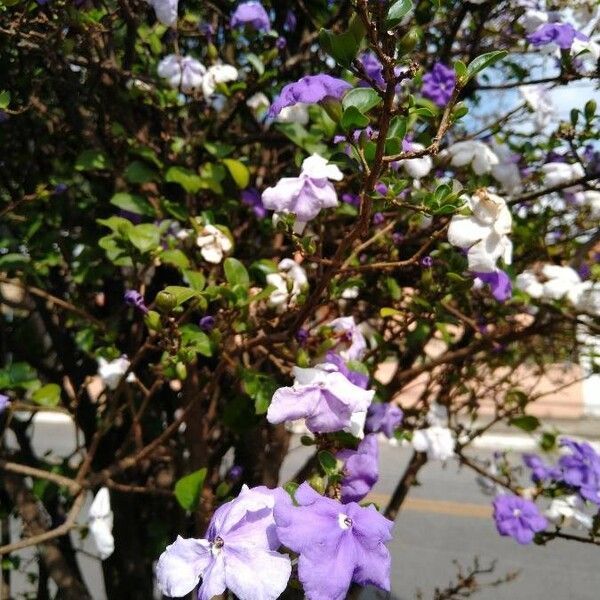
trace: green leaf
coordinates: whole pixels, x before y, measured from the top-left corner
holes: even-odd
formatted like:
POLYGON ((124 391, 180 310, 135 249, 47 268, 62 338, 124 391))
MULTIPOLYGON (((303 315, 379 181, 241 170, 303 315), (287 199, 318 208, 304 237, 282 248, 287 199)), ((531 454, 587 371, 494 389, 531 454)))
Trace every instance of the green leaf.
POLYGON ((28 364, 24 362, 16 362, 0 370, 0 389, 14 389, 18 388, 27 389, 33 389, 39 386, 39 381, 37 377, 37 372, 28 364))
POLYGON ((6 90, 3 90, 0 94, 0 109, 5 109, 9 106, 11 95, 10 97, 10 92, 6 90))
POLYGON ((211 341, 207 334, 200 330, 199 326, 192 324, 187 324, 181 327, 181 335, 182 345, 204 356, 210 357, 213 353, 213 349, 211 341))
POLYGON ((179 306, 197 295, 196 290, 182 286, 168 286, 164 288, 164 291, 169 293, 176 297, 176 306, 179 306))
POLYGON ((384 307, 380 309, 380 316, 383 318, 394 316, 401 314, 402 313, 398 310, 390 307, 384 307))
POLYGON ((127 232, 127 236, 130 242, 143 254, 152 250, 159 246, 160 240, 160 234, 158 228, 152 224, 141 224, 133 227, 127 232))
POLYGON ((538 418, 534 416, 530 415, 523 415, 510 419, 509 424, 513 426, 517 427, 527 432, 531 432, 537 429, 541 424, 538 418))
POLYGON ((407 126, 407 118, 396 116, 392 118, 388 131, 388 138, 399 138, 401 139, 405 137, 407 126))
POLYGON ((458 80, 461 84, 467 82, 469 77, 468 74, 467 67, 461 60, 455 61, 453 66, 458 80))
POLYGON ((467 71, 468 79, 470 79, 480 72, 506 56, 508 55, 507 51, 502 50, 500 51, 495 51, 483 54, 474 59, 467 67, 467 71))
POLYGON ((339 34, 335 34, 330 31, 325 29, 320 29, 319 38, 322 48, 336 60, 341 66, 349 66, 355 58, 358 52, 361 42, 357 40, 353 32, 347 31, 339 34))
POLYGON ((250 174, 248 169, 240 160, 225 158, 223 162, 227 168, 238 188, 243 189, 248 186, 250 179, 250 174))
POLYGON ((338 464, 336 459, 330 452, 326 451, 320 451, 318 454, 318 459, 321 466, 325 474, 329 475, 336 474, 338 469, 338 464))
POLYGON ((387 15, 386 22, 387 27, 392 28, 399 24, 402 20, 408 13, 413 8, 413 4, 411 0, 399 0, 390 7, 387 15))
POLYGON ((0 269, 7 269, 5 270, 21 268, 28 264, 31 260, 29 256, 16 253, 9 253, 0 256, 0 269))
POLYGON ((238 285, 245 287, 249 286, 250 281, 248 273, 244 265, 238 260, 229 256, 224 262, 224 269, 226 280, 232 287, 238 285))
POLYGON ((112 168, 112 163, 106 154, 102 150, 89 149, 91 150, 86 150, 79 154, 75 163, 75 169, 79 171, 83 171, 106 170, 112 168))
POLYGON ((34 392, 32 396, 32 399, 36 404, 47 407, 56 407, 60 402, 60 397, 61 389, 59 385, 52 383, 43 386, 34 392))
POLYGON ((356 88, 349 91, 344 97, 342 101, 342 105, 345 110, 352 106, 356 107, 360 113, 365 113, 380 103, 382 100, 379 94, 373 88, 356 88))
POLYGON ((132 213, 152 217, 156 215, 152 207, 144 197, 124 192, 117 193, 111 198, 110 203, 121 209, 132 213))
POLYGON ((174 490, 175 497, 182 508, 188 511, 192 511, 196 509, 200 498, 200 494, 204 483, 207 472, 207 468, 203 468, 181 478, 176 482, 174 490))
POLYGON ((203 188, 203 182, 201 177, 193 171, 179 166, 175 166, 168 169, 165 175, 165 181, 179 184, 183 189, 189 193, 196 193, 203 188))
POLYGON ((210 142, 208 141, 204 143, 205 149, 211 154, 217 158, 221 159, 229 155, 235 150, 235 146, 228 144, 221 143, 217 142, 210 142))
POLYGON ((252 53, 246 54, 246 58, 255 70, 260 77, 265 73, 265 67, 262 61, 256 54, 252 53))
POLYGON ((181 269, 188 269, 190 265, 190 262, 186 255, 179 249, 168 249, 170 250, 165 250, 160 254, 160 258, 162 262, 172 265, 181 269))
POLYGON ((140 184, 154 181, 157 177, 156 172, 145 163, 137 160, 129 164, 125 170, 123 175, 128 182, 140 184))
POLYGON ((355 106, 351 106, 342 113, 341 125, 344 130, 349 131, 356 129, 364 129, 369 123, 369 118, 361 113, 355 106))
POLYGON ((203 290, 206 284, 206 279, 203 273, 198 271, 188 270, 186 269, 183 273, 184 278, 191 288, 198 292, 203 290))

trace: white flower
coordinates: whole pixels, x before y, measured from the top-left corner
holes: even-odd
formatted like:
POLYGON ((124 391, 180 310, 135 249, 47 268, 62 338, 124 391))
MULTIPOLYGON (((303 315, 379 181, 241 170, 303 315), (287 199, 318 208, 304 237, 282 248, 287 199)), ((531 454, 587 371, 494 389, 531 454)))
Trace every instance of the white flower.
POLYGON ((213 225, 206 225, 196 239, 197 246, 201 248, 201 254, 206 261, 215 264, 219 264, 223 259, 225 253, 231 251, 233 245, 229 237, 218 228, 213 225))
POLYGON ((309 121, 308 105, 304 103, 296 103, 295 105, 284 107, 276 117, 276 121, 282 123, 297 123, 301 125, 306 125, 309 121))
MULTIPOLYGON (((98 374, 105 386, 112 390, 116 389, 121 379, 130 366, 130 361, 124 356, 109 362, 101 356, 98 360, 99 364, 98 370, 98 374)), ((127 380, 129 382, 135 381, 135 376, 133 373, 129 373, 127 380)))
POLYGON ((160 77, 166 79, 171 87, 175 89, 180 89, 184 92, 191 92, 201 87, 204 75, 206 74, 206 68, 196 59, 189 57, 183 57, 173 54, 171 54, 161 60, 158 65, 157 72, 160 77))
POLYGON ((541 298, 543 295, 544 287, 542 283, 540 283, 535 273, 529 270, 525 270, 515 278, 515 286, 526 293, 533 298, 541 298))
POLYGON ((543 266, 542 273, 547 280, 543 285, 543 292, 542 296, 547 299, 556 300, 560 299, 567 295, 574 287, 581 283, 581 279, 576 271, 570 267, 548 264, 543 266))
POLYGON ((428 459, 444 461, 450 458, 454 455, 455 440, 452 431, 446 427, 434 426, 424 429, 413 431, 412 444, 413 448, 418 452, 423 452, 427 453, 428 459))
POLYGON ((347 287, 342 291, 341 296, 341 298, 346 300, 353 299, 357 298, 359 296, 360 290, 358 286, 349 286, 351 287, 347 287))
POLYGON ((492 176, 501 184, 504 191, 511 195, 517 193, 521 190, 521 177, 519 169, 517 165, 514 161, 515 156, 506 144, 500 144, 495 141, 493 143, 493 150, 499 160, 498 164, 492 165, 492 176))
POLYGON ((533 9, 525 10, 525 13, 519 17, 518 21, 524 28, 528 33, 532 33, 538 29, 542 25, 549 21, 549 16, 546 12, 538 10, 533 9))
MULTIPOLYGON (((421 179, 429 174, 433 166, 433 162, 431 156, 424 156, 419 158, 407 159, 398 162, 403 167, 407 174, 414 179, 421 179)), ((422 144, 411 142, 411 151, 420 151, 426 149, 422 144)))
POLYGON ((585 58, 587 57, 592 58, 595 63, 600 59, 600 46, 598 43, 591 40, 583 40, 575 38, 572 44, 571 49, 571 53, 574 57, 580 53, 584 53, 580 58, 585 58))
POLYGON ((435 402, 430 405, 426 418, 427 423, 432 426, 446 427, 448 422, 448 411, 447 407, 441 404, 435 402))
POLYGON ((208 69, 202 80, 202 89, 204 97, 208 99, 208 98, 215 93, 217 84, 231 81, 235 81, 238 77, 238 72, 236 68, 227 64, 218 64, 210 67, 208 69))
POLYGON ((473 213, 468 216, 456 215, 452 217, 448 231, 448 240, 451 244, 460 248, 468 249, 467 257, 470 272, 495 272, 497 259, 502 258, 506 264, 510 264, 512 260, 512 244, 507 235, 511 230, 512 218, 509 210, 504 200, 500 197, 485 190, 480 190, 467 201, 473 213))
POLYGON ((280 261, 278 267, 279 273, 271 273, 266 276, 267 284, 275 286, 277 288, 270 294, 268 302, 270 306, 283 310, 288 306, 294 305, 296 299, 302 291, 308 284, 308 280, 304 268, 291 259, 287 258, 280 261))
POLYGON ((158 21, 167 26, 171 26, 176 23, 177 19, 178 4, 178 0, 148 0, 148 2, 153 8, 158 21))
POLYGON ((247 99, 246 104, 252 111, 257 119, 262 119, 266 114, 270 106, 270 102, 268 98, 263 92, 258 92, 247 99))
POLYGON ((584 506, 582 500, 576 495, 571 495, 561 498, 557 498, 553 499, 549 507, 545 512, 546 517, 556 525, 560 527, 567 527, 571 526, 587 530, 591 529, 593 522, 592 517, 586 514, 581 510, 584 506))
POLYGON ((549 88, 542 85, 527 85, 519 88, 519 91, 525 101, 532 110, 534 114, 534 124, 538 130, 545 129, 552 121, 555 116, 555 109, 549 93, 549 88))
POLYGON ((577 311, 587 313, 596 316, 600 316, 600 284, 589 281, 585 281, 571 288, 568 294, 569 299, 577 311))
POLYGON ((544 164, 541 168, 541 170, 544 175, 544 181, 547 186, 552 187, 563 185, 580 178, 585 175, 585 171, 580 163, 576 163, 572 164, 559 162, 551 162, 544 164))
POLYGON ((492 170, 492 166, 499 163, 499 159, 495 154, 487 145, 480 141, 476 140, 465 140, 454 144, 449 147, 447 151, 451 157, 451 165, 455 167, 461 167, 470 164, 475 174, 480 175, 488 173, 492 170))
POLYGON ((305 175, 313 179, 327 179, 337 181, 341 181, 343 178, 343 174, 337 166, 328 162, 329 161, 318 154, 314 153, 303 161, 301 169, 301 175, 305 175))
POLYGON ((591 218, 596 219, 600 218, 600 192, 595 190, 586 190, 581 192, 577 192, 575 195, 575 201, 584 206, 587 206, 589 209, 591 214, 591 218))
POLYGON ((96 495, 89 509, 89 530, 99 553, 101 560, 108 558, 114 552, 114 539, 112 534, 113 524, 113 514, 111 510, 109 491, 107 487, 102 487, 96 495))

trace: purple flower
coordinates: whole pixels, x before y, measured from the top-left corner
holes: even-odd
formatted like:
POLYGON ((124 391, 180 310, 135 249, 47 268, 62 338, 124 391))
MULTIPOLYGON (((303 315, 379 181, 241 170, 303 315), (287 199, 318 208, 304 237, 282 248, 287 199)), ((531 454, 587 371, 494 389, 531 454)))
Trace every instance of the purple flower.
POLYGON ((309 337, 309 332, 305 329, 301 328, 296 332, 295 337, 300 346, 304 346, 307 342, 309 337))
POLYGON ((510 278, 507 273, 500 269, 495 270, 497 271, 489 272, 474 272, 474 276, 490 287, 493 297, 499 302, 503 302, 511 298, 512 294, 512 284, 510 278))
POLYGON ((560 469, 547 464, 542 459, 542 458, 535 454, 523 454, 522 458, 524 463, 532 472, 531 478, 535 482, 543 482, 547 480, 558 479, 560 476, 560 469))
MULTIPOLYGON (((358 59, 367 75, 376 83, 378 87, 383 88, 385 87, 385 81, 383 75, 383 68, 381 63, 375 54, 370 51, 368 51, 361 54, 358 59)), ((367 82, 361 82, 360 86, 367 86, 367 82)))
POLYGON ((286 14, 283 26, 284 30, 290 32, 296 29, 297 22, 297 18, 294 12, 290 8, 286 14))
POLYGON ((423 80, 423 84, 421 91, 423 96, 433 101, 438 106, 442 107, 446 105, 451 98, 455 88, 456 82, 456 76, 454 70, 446 66, 439 62, 435 62, 431 72, 424 75, 423 80))
POLYGON ((528 35, 527 40, 533 45, 537 47, 550 44, 555 44, 560 48, 564 50, 570 49, 575 39, 586 41, 590 39, 587 36, 577 30, 570 23, 546 23, 540 26, 535 32, 528 35))
POLYGON ((239 5, 231 16, 230 23, 231 27, 235 28, 247 26, 257 31, 270 31, 270 19, 264 7, 257 1, 252 0, 239 5))
POLYGON ((373 434, 365 437, 360 443, 356 450, 345 449, 337 453, 336 457, 344 462, 344 477, 341 482, 341 500, 343 503, 358 502, 364 498, 374 486, 378 479, 378 447, 377 436, 373 434))
POLYGON ((334 352, 328 352, 325 358, 325 362, 335 365, 340 373, 341 373, 350 381, 355 385, 363 389, 368 388, 369 377, 368 375, 360 372, 349 369, 342 357, 334 352))
POLYGON ((385 216, 380 212, 376 212, 373 216, 373 223, 375 226, 379 226, 383 224, 385 221, 385 216))
POLYGON ((360 196, 357 194, 348 193, 344 193, 342 196, 342 201, 353 206, 358 208, 360 205, 360 196))
POLYGON ((138 291, 134 290, 127 290, 124 296, 124 300, 127 305, 135 308, 144 314, 148 314, 148 309, 145 304, 144 298, 138 291))
POLYGON ((586 263, 583 263, 578 266, 577 271, 578 274, 582 280, 584 280, 588 279, 591 275, 591 270, 590 266, 586 263))
POLYGON ((215 317, 210 315, 206 315, 199 320, 199 326, 202 331, 206 332, 210 332, 214 328, 216 321, 215 317))
POLYGON ((261 196, 259 192, 256 188, 249 188, 242 191, 241 194, 241 198, 242 202, 251 208, 257 218, 262 219, 267 215, 267 211, 262 202, 261 196))
POLYGON ((280 540, 287 547, 299 554, 298 575, 308 600, 344 600, 352 581, 362 585, 371 584, 389 591, 391 562, 390 554, 385 545, 391 538, 392 522, 381 515, 373 506, 363 507, 354 502, 344 505, 335 500, 321 496, 305 482, 296 490, 295 499, 298 505, 278 503, 275 508, 275 519, 280 540))
POLYGON ((401 243, 404 239, 404 235, 402 233, 398 232, 394 232, 392 235, 392 239, 393 243, 397 245, 401 243))
POLYGON ((527 544, 532 543, 535 533, 543 531, 547 527, 548 522, 545 517, 541 515, 536 504, 533 502, 515 495, 500 495, 493 501, 494 513, 494 518, 498 532, 503 536, 509 536, 516 540, 519 544, 527 544))
POLYGON ((581 496, 585 499, 600 505, 600 457, 589 443, 585 442, 579 442, 569 439, 562 439, 561 446, 568 448, 572 454, 560 456, 558 463, 562 471, 561 478, 567 484, 578 489, 581 496))
POLYGON ((296 82, 290 83, 283 87, 279 96, 273 103, 269 111, 269 116, 275 118, 283 108, 294 105, 298 103, 313 104, 317 103, 328 98, 333 98, 339 100, 352 86, 345 81, 331 76, 327 74, 306 75, 296 82))
POLYGON ((315 434, 348 430, 357 437, 361 436, 368 407, 374 397, 374 391, 363 389, 354 384, 338 370, 335 365, 326 363, 313 368, 304 368, 294 367, 295 382, 293 386, 280 388, 275 392, 267 413, 267 420, 274 424, 304 418, 308 429, 315 434))
POLYGON ((281 503, 289 502, 286 493, 280 489, 271 490, 265 487, 249 489, 245 485, 238 497, 218 508, 211 520, 205 539, 184 539, 179 536, 175 542, 167 547, 159 559, 157 567, 157 579, 160 588, 165 595, 172 597, 185 596, 197 586, 201 578, 202 582, 198 591, 198 600, 209 600, 228 589, 240 598, 260 598, 264 600, 276 600, 285 589, 291 572, 290 558, 275 551, 280 545, 273 514, 274 507, 281 503))
POLYGON ((212 24, 208 23, 201 23, 199 26, 199 30, 201 34, 207 38, 210 41, 215 34, 215 29, 212 24))
POLYGON ((367 413, 367 417, 364 429, 370 433, 376 433, 381 432, 389 438, 393 438, 396 430, 402 422, 403 418, 403 411, 396 405, 390 402, 383 403, 372 403, 369 408, 367 413))
POLYGON ((275 45, 277 49, 282 50, 286 48, 287 44, 286 38, 281 36, 279 37, 278 37, 275 43, 275 45))
POLYGON ((68 188, 67 184, 61 182, 57 184, 54 188, 54 194, 57 195, 63 194, 68 188))
POLYGON ((359 327, 355 322, 353 317, 338 317, 326 325, 333 328, 334 332, 343 334, 343 338, 337 348, 343 359, 347 361, 354 360, 361 360, 367 350, 367 346, 366 341, 359 327), (339 350, 340 346, 344 349, 339 350))
POLYGON ((381 195, 385 196, 388 192, 388 187, 384 184, 385 183, 379 182, 375 184, 374 189, 375 191, 381 195))
POLYGON ((7 395, 1 394, 0 395, 0 414, 1 414, 7 409, 10 404, 10 399, 7 395))
POLYGON ((242 467, 238 465, 233 465, 227 474, 227 478, 232 481, 237 481, 242 478, 243 472, 243 467, 242 467))
POLYGON ((433 259, 431 256, 427 255, 423 257, 422 257, 420 261, 421 266, 425 268, 431 268, 433 265, 433 259))

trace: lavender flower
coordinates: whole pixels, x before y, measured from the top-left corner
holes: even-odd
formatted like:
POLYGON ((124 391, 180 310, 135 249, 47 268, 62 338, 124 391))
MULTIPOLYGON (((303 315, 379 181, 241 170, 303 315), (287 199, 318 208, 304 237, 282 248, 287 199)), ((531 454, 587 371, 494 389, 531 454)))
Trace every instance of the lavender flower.
POLYGON ((324 433, 348 430, 357 437, 361 437, 368 407, 374 397, 374 391, 363 390, 338 371, 336 366, 330 363, 325 363, 313 368, 304 368, 294 367, 295 382, 293 386, 280 388, 275 392, 267 413, 267 420, 271 423, 275 424, 302 418, 306 419, 306 425, 312 433, 324 433))
POLYGON ((535 454, 523 454, 522 458, 524 463, 532 472, 531 478, 535 482, 543 482, 547 480, 558 479, 560 476, 560 469, 547 464, 542 459, 542 458, 535 454))
POLYGON ((427 255, 423 257, 422 257, 420 261, 421 266, 424 268, 431 268, 433 265, 433 259, 431 256, 427 255))
POLYGON ((0 414, 1 414, 7 409, 10 404, 10 399, 7 395, 1 394, 0 395, 0 414))
POLYGON ((537 505, 533 502, 515 495, 500 495, 493 501, 494 513, 494 518, 498 532, 503 536, 509 536, 516 540, 519 544, 527 544, 532 543, 535 533, 543 531, 548 526, 548 521, 539 511, 537 505))
POLYGON ((375 226, 379 226, 383 224, 385 221, 385 216, 380 212, 376 212, 373 216, 373 223, 375 226))
POLYGON ((358 194, 348 193, 344 193, 341 198, 343 202, 344 202, 358 208, 360 205, 360 197, 358 194))
POLYGON ((334 352, 327 352, 325 359, 325 363, 330 363, 336 366, 339 372, 343 374, 349 381, 360 388, 365 389, 368 387, 369 377, 368 375, 360 372, 349 369, 342 357, 334 352))
POLYGON ((491 272, 477 272, 473 273, 475 277, 483 283, 489 285, 493 296, 498 302, 504 302, 512 297, 512 285, 511 280, 507 273, 499 268, 491 272))
POLYGON ((383 196, 387 195, 388 191, 388 187, 383 183, 379 182, 375 184, 374 189, 376 192, 383 196))
POLYGON ((216 321, 215 317, 210 315, 206 315, 199 320, 199 326, 202 331, 209 332, 214 328, 216 321))
POLYGON ((578 489, 581 496, 585 499, 600 505, 600 457, 589 443, 585 442, 579 442, 569 439, 562 439, 561 446, 568 448, 572 454, 560 456, 558 463, 562 471, 561 478, 567 484, 578 489))
POLYGON ((241 194, 241 199, 243 203, 250 207, 257 218, 262 219, 267 215, 267 211, 262 202, 261 196, 259 192, 256 188, 249 188, 242 191, 241 194))
POLYGON ((391 557, 385 545, 391 538, 392 522, 379 514, 373 506, 362 507, 354 502, 344 505, 332 499, 321 496, 305 482, 296 491, 295 497, 298 507, 289 503, 276 505, 274 514, 279 538, 284 545, 300 555, 298 562, 298 575, 303 587, 307 600, 344 600, 352 581, 362 585, 371 584, 389 591, 390 581, 391 557))
POLYGON ((423 84, 421 91, 423 96, 433 101, 438 106, 442 107, 447 105, 451 98, 455 88, 456 82, 456 76, 454 70, 446 66, 439 62, 435 62, 431 72, 424 75, 423 80, 423 84))
POLYGON ((296 29, 297 22, 297 18, 294 12, 290 8, 286 14, 283 26, 284 30, 290 32, 296 29))
POLYGON ((304 346, 307 342, 309 337, 309 332, 305 329, 301 328, 296 332, 295 337, 300 346, 304 346))
POLYGON ((53 192, 56 196, 62 194, 67 191, 68 187, 66 183, 61 182, 57 184, 54 188, 53 192))
POLYGON ((124 302, 129 306, 134 308, 138 310, 144 314, 148 314, 148 309, 146 305, 143 297, 141 293, 136 290, 128 290, 124 295, 124 302))
POLYGON ((378 444, 376 435, 372 434, 366 436, 355 450, 346 449, 338 452, 336 457, 340 460, 344 462, 344 477, 341 483, 341 499, 343 503, 354 502, 358 502, 364 498, 374 486, 378 479, 378 444))
POLYGON ((553 44, 564 50, 570 49, 575 39, 585 41, 590 40, 587 36, 577 30, 570 23, 554 23, 546 23, 540 26, 535 32, 528 35, 527 40, 533 45, 537 47, 553 44))
POLYGON ((232 481, 238 481, 242 477, 244 469, 241 466, 237 465, 233 465, 227 474, 227 478, 232 481))
POLYGON ((384 403, 372 403, 369 408, 367 413, 367 417, 364 429, 370 433, 376 433, 381 432, 389 438, 393 438, 396 430, 402 422, 403 418, 403 411, 396 405, 390 402, 384 403))
POLYGON ((273 118, 277 116, 283 108, 292 106, 298 103, 313 104, 320 102, 328 98, 333 98, 339 100, 352 86, 345 81, 325 74, 303 76, 299 81, 288 84, 284 86, 279 96, 273 103, 269 111, 269 116, 273 118))
POLYGON ((171 26, 175 24, 177 20, 178 6, 178 0, 148 0, 149 4, 153 7, 157 20, 167 26, 171 26))
POLYGON ((270 19, 264 7, 257 1, 252 0, 238 5, 231 17, 230 22, 231 28, 240 28, 246 26, 257 31, 270 31, 270 19))
POLYGON ((285 37, 281 36, 279 37, 278 37, 275 43, 276 48, 280 50, 281 50, 285 49, 287 45, 287 41, 285 37))
POLYGON ((202 578, 197 600, 209 600, 228 589, 240 598, 260 598, 264 600, 276 600, 285 589, 291 572, 290 558, 274 551, 280 546, 273 515, 274 507, 287 501, 287 494, 280 489, 271 490, 265 487, 249 488, 245 485, 238 497, 218 508, 211 520, 205 539, 185 539, 180 537, 163 552, 158 561, 157 576, 159 587, 164 594, 171 597, 185 596, 193 590, 202 578))
POLYGON ((355 322, 353 317, 339 317, 328 323, 328 327, 332 327, 334 332, 343 334, 343 338, 336 348, 343 359, 347 361, 354 360, 361 360, 367 350, 367 344, 364 336, 359 327, 355 322))

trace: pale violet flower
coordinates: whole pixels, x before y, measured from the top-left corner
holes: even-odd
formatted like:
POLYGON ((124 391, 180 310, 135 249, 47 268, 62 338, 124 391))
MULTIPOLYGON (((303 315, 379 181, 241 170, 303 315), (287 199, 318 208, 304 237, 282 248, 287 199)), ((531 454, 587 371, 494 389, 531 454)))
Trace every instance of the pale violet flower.
MULTIPOLYGON (((115 390, 117 387, 123 376, 127 371, 130 365, 129 360, 124 355, 122 357, 109 361, 101 357, 98 360, 98 375, 106 387, 111 390, 115 390)), ((133 373, 129 373, 126 380, 129 382, 135 381, 135 376, 133 373)))
POLYGON ((242 600, 276 600, 285 589, 291 572, 290 558, 276 551, 280 544, 273 514, 276 505, 287 501, 287 494, 281 489, 271 490, 263 486, 250 489, 244 485, 237 498, 220 506, 213 515, 205 539, 185 539, 179 536, 160 556, 156 571, 158 584, 162 592, 169 597, 187 596, 201 582, 198 592, 197 600, 209 600, 224 593, 227 589, 242 600))
POLYGON ((197 60, 191 57, 184 57, 172 54, 162 59, 159 63, 157 68, 157 72, 160 77, 166 79, 171 88, 182 90, 182 92, 189 93, 200 88, 207 69, 197 60))
POLYGON ((446 150, 451 158, 450 164, 455 167, 459 167, 471 165, 474 173, 478 175, 482 175, 491 172, 493 166, 499 163, 499 160, 495 153, 484 143, 478 140, 465 140, 453 144, 446 150))
POLYGON ((488 273, 497 271, 496 263, 501 257, 506 264, 510 264, 512 259, 512 244, 507 235, 511 230, 512 217, 505 201, 500 197, 485 190, 480 190, 468 199, 468 204, 472 211, 473 215, 453 215, 448 231, 448 241, 453 245, 467 250, 469 270, 476 273, 488 273))
POLYGON ((209 224, 204 227, 196 239, 196 244, 200 249, 202 257, 208 262, 215 264, 219 264, 223 259, 225 254, 232 250, 233 246, 231 239, 222 231, 218 227, 209 224))
POLYGON ((412 445, 415 451, 426 453, 429 460, 433 460, 446 461, 454 455, 455 441, 454 435, 449 428, 435 425, 427 428, 414 431, 412 439, 412 445))
POLYGON ((534 124, 537 130, 543 130, 552 122, 556 115, 556 111, 551 99, 549 88, 542 85, 526 85, 519 88, 520 93, 526 103, 533 112, 533 116, 534 124))
POLYGON ((262 201, 265 208, 281 213, 296 215, 295 231, 301 234, 306 223, 316 217, 321 209, 334 207, 338 205, 337 193, 330 180, 339 181, 343 178, 343 174, 336 165, 332 165, 324 157, 314 154, 303 161, 300 175, 296 177, 283 177, 275 186, 265 189, 262 194, 262 201))
POLYGON ((267 284, 274 286, 276 289, 270 294, 268 302, 270 306, 283 310, 287 307, 294 305, 297 298, 300 294, 308 285, 308 280, 304 268, 291 259, 287 258, 281 260, 278 266, 279 271, 276 273, 271 273, 266 276, 267 284))
POLYGON ((157 20, 167 26, 171 26, 175 24, 177 20, 178 4, 178 0, 148 0, 148 2, 154 9, 157 20))
POLYGON ((324 363, 312 368, 294 367, 295 380, 293 386, 280 388, 274 394, 267 413, 267 420, 273 424, 305 418, 308 429, 314 433, 324 433, 345 430, 357 437, 363 437, 367 410, 374 396, 374 390, 365 390, 349 381, 332 363, 324 363))
POLYGON ((88 525, 89 531, 98 551, 101 560, 104 560, 111 556, 114 551, 114 538, 112 534, 113 524, 113 514, 111 508, 109 491, 107 487, 102 487, 95 496, 89 510, 89 521, 88 525))
POLYGON ((585 171, 580 163, 574 163, 572 164, 560 162, 552 162, 542 165, 541 170, 544 176, 544 182, 548 187, 552 187, 564 185, 583 177, 585 176, 585 171))
POLYGON ((209 67, 202 79, 202 84, 201 84, 204 97, 208 98, 214 94, 219 83, 224 83, 234 81, 238 78, 238 72, 236 68, 227 64, 218 64, 209 67))
POLYGON ((306 125, 309 121, 308 105, 304 103, 300 102, 294 105, 282 108, 275 120, 281 123, 297 123, 301 125, 306 125))
POLYGON ((355 322, 354 317, 339 317, 328 323, 328 326, 333 328, 336 333, 342 333, 342 338, 341 343, 334 348, 345 361, 357 361, 361 360, 367 350, 367 346, 365 338, 359 327, 355 322))
POLYGON ((560 527, 573 527, 588 530, 592 528, 593 520, 591 516, 583 512, 584 503, 578 495, 569 495, 569 496, 553 499, 549 507, 544 514, 551 522, 560 527))
MULTIPOLYGON (((420 179, 427 176, 433 167, 433 162, 431 156, 425 156, 421 157, 399 161, 399 165, 402 166, 407 174, 414 179, 420 179)), ((420 151, 426 148, 420 143, 410 142, 410 151, 420 151)))

